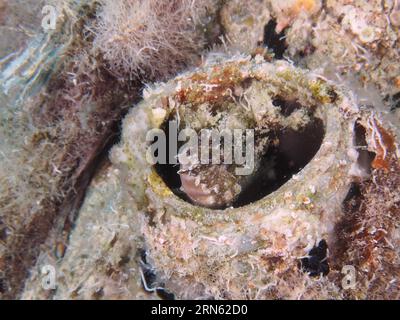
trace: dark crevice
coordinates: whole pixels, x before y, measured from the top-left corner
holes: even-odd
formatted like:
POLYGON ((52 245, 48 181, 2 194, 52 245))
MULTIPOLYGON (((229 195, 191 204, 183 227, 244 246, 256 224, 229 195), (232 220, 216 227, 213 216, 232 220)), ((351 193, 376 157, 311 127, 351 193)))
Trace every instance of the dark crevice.
POLYGON ((8 229, 6 225, 2 222, 2 221, 0 217, 0 241, 5 242, 6 242, 8 235, 8 229))
POLYGON ((0 279, 0 292, 2 295, 5 291, 6 293, 6 285, 3 279, 1 277, 0 279))
POLYGON ((280 111, 282 115, 283 115, 286 117, 290 116, 294 111, 302 108, 302 106, 299 102, 295 101, 288 101, 279 97, 276 97, 272 102, 274 106, 280 107, 280 111))
POLYGON ((285 33, 286 29, 282 30, 279 34, 276 31, 277 22, 272 19, 265 25, 264 30, 263 45, 273 52, 275 56, 276 59, 282 59, 287 46, 285 39, 285 33))
POLYGON ((164 300, 175 300, 175 298, 174 294, 173 294, 168 291, 164 289, 157 289, 156 292, 159 297, 164 300))
POLYGON ((358 152, 358 157, 357 162, 360 167, 364 170, 366 174, 370 174, 372 168, 371 164, 375 157, 375 153, 370 151, 367 149, 368 145, 366 141, 366 129, 358 122, 356 122, 354 128, 355 136, 354 143, 356 148, 358 152))
POLYGON ((342 208, 345 214, 353 213, 359 210, 361 204, 362 198, 362 196, 361 191, 359 183, 354 182, 350 184, 350 188, 342 204, 342 208))
MULTIPOLYGON (((398 92, 392 96, 390 100, 391 100, 392 104, 391 109, 392 111, 396 109, 400 108, 400 92, 398 92)), ((389 99, 390 98, 386 99, 389 100, 389 99)))
POLYGON ((303 271, 307 273, 312 277, 316 277, 321 275, 326 276, 329 272, 330 268, 329 267, 327 256, 328 251, 328 247, 326 242, 323 238, 318 244, 318 245, 313 247, 310 251, 307 257, 300 259, 300 267, 303 271))
POLYGON ((358 147, 367 147, 366 136, 366 129, 358 122, 356 122, 354 127, 355 135, 355 145, 358 147))
POLYGON ((395 101, 400 100, 400 92, 397 93, 393 95, 393 100, 397 100, 395 101))
POLYGON ((158 297, 164 300, 174 300, 175 298, 174 294, 165 289, 163 283, 158 283, 157 276, 153 267, 148 263, 147 258, 147 252, 143 249, 139 249, 140 263, 140 267, 142 271, 144 279, 141 280, 143 290, 149 293, 157 293, 158 297))

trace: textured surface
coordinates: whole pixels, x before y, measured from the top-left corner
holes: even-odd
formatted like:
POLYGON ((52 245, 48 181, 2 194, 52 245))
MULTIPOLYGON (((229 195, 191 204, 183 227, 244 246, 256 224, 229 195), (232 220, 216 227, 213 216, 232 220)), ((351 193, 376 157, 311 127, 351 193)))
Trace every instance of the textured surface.
MULTIPOLYGON (((197 280, 208 284, 195 290, 185 290, 192 273, 203 266, 186 264, 168 256, 159 242, 164 231, 167 242, 171 231, 177 241, 189 247, 193 239, 189 235, 197 225, 168 213, 171 220, 163 227, 163 215, 154 214, 164 205, 159 199, 173 197, 173 192, 167 188, 157 188, 161 180, 154 174, 143 179, 130 173, 141 167, 127 166, 132 159, 123 157, 135 150, 133 157, 140 157, 142 140, 133 132, 122 139, 130 145, 125 149, 113 149, 113 166, 103 165, 89 189, 81 210, 77 211, 89 180, 98 162, 98 156, 115 134, 118 122, 137 98, 140 88, 154 75, 146 73, 133 80, 131 75, 121 73, 116 77, 102 45, 93 46, 95 25, 101 21, 102 6, 93 6, 93 1, 57 1, 64 13, 56 32, 42 34, 40 29, 41 1, 0 1, 1 57, 12 54, 1 60, 0 173, 1 185, 0 208, 0 295, 5 298, 17 297, 32 298, 153 298, 143 292, 140 285, 141 269, 147 286, 151 289, 164 284, 179 297, 192 296, 227 298, 235 296, 250 298, 399 298, 399 186, 397 150, 392 133, 399 133, 400 74, 399 63, 399 0, 384 1, 254 0, 245 1, 231 0, 213 8, 201 37, 211 48, 216 41, 221 43, 210 52, 209 58, 217 64, 225 63, 220 51, 249 54, 259 60, 286 59, 305 70, 308 77, 334 81, 337 92, 344 92, 361 113, 355 133, 351 126, 344 131, 354 135, 355 141, 344 141, 340 148, 355 142, 356 152, 339 156, 358 165, 341 164, 351 172, 337 179, 343 190, 333 200, 338 206, 326 208, 336 220, 330 231, 317 228, 309 243, 316 246, 293 255, 306 266, 300 269, 294 260, 255 256, 247 282, 239 275, 236 285, 225 281, 233 271, 217 258, 213 260, 221 277, 214 279, 199 271, 197 280), (355 290, 341 290, 341 267, 348 264, 356 266, 358 284, 355 290), (55 266, 57 276, 57 290, 43 291, 41 268, 47 265, 55 266), (325 252, 328 256, 329 274, 325 277, 307 277, 303 271, 326 273, 325 252), (168 273, 170 264, 182 269, 182 274, 168 273), (285 269, 289 271, 276 284, 273 277, 285 269), (153 214, 155 225, 148 225, 146 219, 153 214), (326 252, 321 237, 326 237, 328 248, 326 252), (221 30, 226 38, 217 41, 221 30), (142 252, 148 246, 147 256, 142 252)), ((218 256, 219 245, 234 256, 233 246, 216 232, 213 236, 200 241, 204 259, 218 256)), ((268 232, 262 235, 266 250, 282 246, 283 240, 270 236, 273 223, 267 222, 268 232), (278 240, 267 245, 270 237, 278 240)), ((276 203, 295 201, 309 207, 314 198, 294 192, 276 203)), ((152 97, 173 90, 174 86, 156 86, 144 104, 153 105, 152 97)), ((124 132, 143 115, 133 110, 124 122, 124 132)), ((239 229, 236 233, 223 227, 223 234, 244 235, 239 229)), ((165 74, 165 64, 160 60, 158 72, 165 74)), ((175 256, 189 257, 186 248, 175 256)), ((118 41, 112 44, 125 53, 126 45, 118 47, 118 41)), ((289 224, 284 231, 291 232, 295 225, 289 224)), ((347 121, 353 125, 355 120, 351 114, 347 121)), ((310 183, 310 192, 320 192, 310 183)), ((291 186, 288 181, 278 193, 291 186)), ((310 90, 318 95, 319 85, 310 90)), ((103 7, 115 1, 101 1, 103 7)), ((235 265, 238 271, 249 266, 235 265)), ((261 210, 260 225, 266 211, 261 210)), ((303 211, 300 221, 307 221, 303 211)), ((192 62, 195 51, 187 59, 192 62)))

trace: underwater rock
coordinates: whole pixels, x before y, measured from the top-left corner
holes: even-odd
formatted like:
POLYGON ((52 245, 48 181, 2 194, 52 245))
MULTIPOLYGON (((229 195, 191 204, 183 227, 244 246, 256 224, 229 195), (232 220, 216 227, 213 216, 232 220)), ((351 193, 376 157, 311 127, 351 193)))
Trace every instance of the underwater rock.
MULTIPOLYGON (((144 101, 131 111, 124 121, 122 141, 112 152, 112 162, 123 174, 124 183, 122 187, 128 196, 122 205, 136 210, 135 218, 140 227, 144 247, 148 253, 148 261, 154 268, 160 281, 178 298, 305 298, 316 294, 322 297, 340 296, 340 284, 335 277, 338 271, 316 282, 298 266, 324 238, 329 251, 334 251, 337 244, 336 224, 343 219, 342 205, 352 183, 371 175, 371 169, 391 170, 390 158, 397 159, 396 148, 390 134, 383 127, 377 114, 373 111, 359 108, 347 90, 327 81, 315 74, 296 68, 284 61, 267 64, 260 55, 253 59, 239 56, 212 60, 199 69, 179 76, 168 82, 146 90, 144 101), (146 159, 147 148, 146 133, 153 128, 161 128, 164 122, 183 110, 179 117, 181 124, 197 130, 216 122, 207 110, 212 110, 226 123, 237 116, 250 128, 277 131, 277 153, 293 161, 303 161, 295 173, 286 168, 287 179, 280 180, 273 190, 262 184, 264 172, 255 174, 254 179, 263 193, 257 198, 246 198, 243 202, 220 209, 207 208, 189 200, 176 190, 158 165, 152 166, 146 159), (362 147, 357 146, 356 125, 365 127, 366 148, 375 156, 363 162, 362 147), (300 107, 285 118, 282 114, 282 101, 296 101, 300 107), (308 117, 307 121, 300 121, 299 115, 289 118, 304 108, 308 117), (281 104, 274 105, 271 101, 280 99, 281 104), (307 125, 313 129, 307 133, 307 125), (287 127, 277 125, 285 122, 287 127), (306 159, 297 159, 304 154, 306 159), (295 126, 299 120, 302 126, 295 126)), ((310 272, 327 276, 329 265, 310 272)), ((326 263, 335 264, 328 255, 326 263)))

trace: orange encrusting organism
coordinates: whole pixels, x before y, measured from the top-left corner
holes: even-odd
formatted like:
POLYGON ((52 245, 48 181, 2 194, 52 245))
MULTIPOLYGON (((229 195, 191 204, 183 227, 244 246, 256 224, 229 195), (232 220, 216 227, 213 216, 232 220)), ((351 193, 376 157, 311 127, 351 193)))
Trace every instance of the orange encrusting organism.
POLYGON ((296 14, 300 13, 302 11, 306 11, 311 12, 315 8, 316 4, 314 0, 297 0, 293 7, 292 8, 292 12, 296 14))
POLYGON ((376 146, 376 155, 372 163, 372 167, 375 169, 382 169, 387 170, 389 169, 388 154, 395 151, 395 142, 394 138, 388 131, 383 128, 378 124, 376 124, 376 128, 377 134, 373 134, 373 132, 371 132, 372 139, 374 139, 374 143, 376 146))

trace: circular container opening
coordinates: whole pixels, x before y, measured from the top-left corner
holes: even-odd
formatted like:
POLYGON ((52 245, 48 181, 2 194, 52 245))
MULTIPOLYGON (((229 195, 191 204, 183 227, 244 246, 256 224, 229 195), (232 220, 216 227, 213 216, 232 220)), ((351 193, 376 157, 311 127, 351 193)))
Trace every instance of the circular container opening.
MULTIPOLYGON (((213 209, 224 209, 228 207, 241 207, 261 199, 275 191, 288 181, 295 174, 302 170, 311 160, 320 148, 325 133, 323 121, 313 116, 310 121, 302 128, 296 131, 289 128, 270 133, 279 141, 279 144, 269 146, 268 150, 261 156, 259 169, 253 173, 250 180, 242 190, 233 203, 225 206, 213 207, 213 209)), ((181 180, 178 172, 180 168, 179 164, 157 164, 154 166, 156 171, 173 193, 183 200, 196 205, 181 189, 181 180)), ((273 103, 280 106, 283 114, 287 115, 300 106, 297 102, 286 102, 281 99, 276 99, 273 103)), ((169 120, 160 128, 166 133, 167 149, 167 156, 169 153, 169 120)), ((166 163, 171 163, 168 158, 166 163)))

